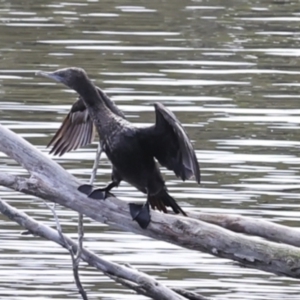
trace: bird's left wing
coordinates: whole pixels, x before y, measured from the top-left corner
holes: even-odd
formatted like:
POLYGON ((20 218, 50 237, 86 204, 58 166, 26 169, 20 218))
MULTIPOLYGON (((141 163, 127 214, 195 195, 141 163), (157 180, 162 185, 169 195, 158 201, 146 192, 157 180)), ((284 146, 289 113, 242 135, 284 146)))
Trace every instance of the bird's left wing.
POLYGON ((181 178, 184 181, 193 177, 194 177, 197 183, 200 183, 200 169, 194 149, 182 125, 172 112, 160 103, 155 103, 156 122, 154 126, 139 129, 140 140, 147 149, 147 151, 151 151, 153 155, 159 162, 163 166, 170 170, 173 170, 176 176, 181 178))

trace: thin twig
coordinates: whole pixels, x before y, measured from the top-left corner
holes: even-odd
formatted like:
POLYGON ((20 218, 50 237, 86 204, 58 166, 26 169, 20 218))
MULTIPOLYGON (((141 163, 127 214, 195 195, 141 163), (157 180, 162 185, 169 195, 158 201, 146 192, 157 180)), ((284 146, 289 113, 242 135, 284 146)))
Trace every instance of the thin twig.
MULTIPOLYGON (((84 235, 83 222, 83 215, 79 213, 78 216, 78 244, 79 246, 76 255, 76 265, 78 266, 80 262, 80 259, 81 251, 83 247, 83 239, 84 235)), ((92 185, 93 185, 97 172, 98 167, 102 151, 100 143, 98 143, 98 145, 96 155, 94 162, 93 168, 89 183, 92 185)))
MULTIPOLYGON (((79 213, 78 216, 78 246, 75 258, 73 253, 71 254, 72 260, 73 273, 76 285, 78 281, 80 283, 79 271, 79 267, 81 259, 81 255, 83 247, 84 229, 83 218, 83 214, 79 213)), ((93 169, 89 182, 92 186, 95 179, 97 172, 98 166, 100 159, 102 151, 100 144, 99 142, 98 145, 96 155, 94 162, 93 169)), ((81 284, 80 285, 81 287, 83 291, 85 291, 84 290, 81 284)))
POLYGON ((84 230, 83 227, 83 214, 79 213, 78 216, 78 248, 77 250, 75 262, 77 267, 79 266, 80 262, 80 256, 83 245, 84 230))
MULTIPOLYGON (((75 260, 75 266, 72 268, 77 267, 77 269, 78 269, 80 262, 81 250, 82 252, 83 244, 84 231, 83 222, 83 215, 79 213, 78 216, 78 247, 75 260)), ((94 162, 93 169, 89 182, 92 186, 95 179, 97 172, 98 166, 102 151, 100 144, 99 142, 98 145, 96 155, 94 162)))
POLYGON ((90 184, 92 185, 94 181, 96 176, 99 163, 102 152, 103 152, 99 141, 98 145, 96 155, 94 162, 93 169, 90 179, 90 184))
POLYGON ((48 204, 47 202, 43 200, 44 203, 51 211, 55 220, 57 230, 59 234, 65 248, 70 252, 72 256, 74 256, 72 248, 66 240, 61 227, 60 222, 56 213, 55 206, 56 208, 56 203, 55 203, 52 205, 48 204))
POLYGON ((73 274, 78 291, 82 297, 83 300, 88 300, 87 294, 86 293, 81 283, 78 271, 78 263, 76 266, 76 262, 77 258, 75 257, 73 249, 66 239, 64 234, 63 234, 59 219, 56 213, 55 208, 56 204, 54 202, 53 206, 49 205, 46 201, 43 201, 45 204, 51 211, 54 217, 56 223, 56 227, 60 237, 63 243, 63 245, 69 252, 72 260, 73 274))
MULTIPOLYGON (((129 268, 107 260, 84 248, 83 248, 81 256, 82 260, 106 274, 107 273, 133 283, 147 291, 149 295, 151 294, 153 299, 168 300, 183 300, 187 298, 181 296, 148 275, 132 268, 129 268)), ((73 240, 66 236, 62 240, 61 235, 63 233, 33 219, 26 214, 11 206, 0 199, 0 211, 1 213, 36 235, 40 236, 53 241, 62 246, 65 247, 64 239, 76 252, 78 245, 73 240)))

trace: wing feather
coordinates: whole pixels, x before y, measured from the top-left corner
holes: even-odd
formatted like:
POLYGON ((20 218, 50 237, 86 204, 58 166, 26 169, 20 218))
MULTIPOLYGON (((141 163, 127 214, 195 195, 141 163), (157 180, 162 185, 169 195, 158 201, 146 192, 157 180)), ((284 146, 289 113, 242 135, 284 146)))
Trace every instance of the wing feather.
POLYGON ((83 101, 79 98, 77 102, 75 102, 71 109, 71 110, 64 120, 61 126, 49 143, 47 147, 53 146, 50 152, 54 154, 60 156, 67 152, 80 148, 93 142, 95 135, 95 128, 86 108, 85 107, 83 101))
MULTIPOLYGON (((53 146, 50 153, 60 156, 67 152, 80 148, 93 142, 96 132, 95 127, 92 120, 89 115, 84 103, 83 99, 80 97, 73 105, 70 111, 64 120, 61 126, 53 137, 49 143, 47 147, 53 146)), ((97 86, 97 90, 101 97, 105 102, 106 106, 114 113, 119 116, 125 119, 125 115, 105 93, 97 86)))
POLYGON ((160 164, 170 170, 174 171, 175 175, 184 181, 193 177, 194 177, 197 183, 200 183, 200 169, 194 149, 182 125, 172 112, 160 103, 155 103, 156 122, 155 125, 147 128, 141 129, 141 136, 147 148, 149 149, 160 164))

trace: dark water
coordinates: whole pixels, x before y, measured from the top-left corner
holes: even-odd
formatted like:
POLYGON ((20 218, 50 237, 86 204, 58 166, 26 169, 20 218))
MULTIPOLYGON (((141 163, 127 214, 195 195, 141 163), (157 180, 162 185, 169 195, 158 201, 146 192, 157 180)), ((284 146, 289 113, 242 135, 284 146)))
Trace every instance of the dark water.
MULTIPOLYGON (((162 102, 175 112, 186 128, 195 145, 198 159, 202 167, 202 184, 198 186, 192 182, 182 183, 169 172, 164 171, 171 192, 186 210, 243 214, 268 218, 276 222, 297 227, 299 223, 299 195, 295 192, 285 192, 286 188, 299 187, 299 127, 300 21, 300 1, 233 1, 228 0, 178 1, 75 1, 70 2, 48 1, 1 1, 0 3, 0 119, 2 124, 15 131, 46 153, 45 146, 67 112, 76 95, 63 86, 34 76, 34 72, 41 69, 48 71, 67 66, 79 66, 85 68, 89 74, 125 112, 132 123, 147 124, 154 120, 153 102, 162 102)), ((115 231, 87 219, 85 246, 99 254, 118 263, 129 263, 170 286, 184 287, 218 299, 299 299, 299 283, 295 280, 240 267, 230 261, 191 251, 128 233, 115 231)), ((38 238, 20 236, 20 228, 0 215, 0 299, 79 299, 73 281, 68 254, 56 245, 38 238)), ((92 268, 82 265, 82 280, 91 299, 146 299, 120 287, 92 268)), ((51 213, 40 200, 1 188, 0 197, 39 220, 54 226, 51 213)), ((88 179, 96 147, 96 142, 91 146, 55 159, 73 174, 83 179, 88 179)), ((64 208, 59 208, 58 212, 65 232, 75 239, 77 214, 64 208)), ((0 153, 0 170, 17 174, 26 173, 23 169, 0 153)), ((124 199, 144 199, 143 195, 125 183, 115 192, 124 199)), ((103 158, 98 179, 101 185, 109 180, 110 168, 108 162, 103 158)))

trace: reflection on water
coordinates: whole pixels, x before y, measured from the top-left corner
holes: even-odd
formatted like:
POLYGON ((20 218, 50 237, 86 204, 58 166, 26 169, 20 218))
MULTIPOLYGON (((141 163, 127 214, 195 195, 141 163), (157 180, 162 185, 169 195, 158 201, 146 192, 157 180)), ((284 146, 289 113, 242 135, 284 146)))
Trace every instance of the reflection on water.
MULTIPOLYGON (((33 75, 38 69, 48 70, 75 65, 85 68, 90 76, 107 92, 126 114, 129 120, 141 125, 154 121, 153 103, 158 101, 168 105, 185 125, 197 151, 197 157, 202 166, 202 185, 196 186, 192 181, 183 183, 175 178, 172 172, 164 171, 171 192, 186 210, 198 210, 266 217, 283 224, 298 226, 298 192, 286 190, 299 187, 299 78, 299 1, 231 1, 227 0, 126 2, 120 0, 110 1, 75 1, 70 2, 48 1, 4 1, 0 5, 1 34, 0 45, 0 123, 20 134, 46 153, 45 147, 67 112, 76 95, 65 87, 33 75)), ((184 287, 218 299, 298 299, 299 289, 297 281, 254 270, 242 268, 231 262, 127 233, 114 231, 103 225, 87 220, 86 246, 109 259, 121 263, 129 263, 171 286, 184 287)), ((71 299, 78 298, 73 282, 69 258, 65 251, 52 243, 37 238, 20 236, 20 227, 0 216, 0 296, 12 299, 71 299)), ((93 269, 82 266, 83 280, 91 299, 145 299, 112 283, 109 279, 93 269)), ((40 200, 1 188, 0 196, 37 219, 54 226, 51 213, 40 200)), ((55 159, 73 174, 83 179, 88 179, 96 147, 96 142, 91 146, 55 159)), ((77 214, 61 207, 58 212, 65 231, 75 238, 77 214)), ((143 200, 144 196, 124 182, 115 192, 127 202, 133 198, 143 200)), ((0 153, 1 171, 17 174, 27 174, 15 163, 0 153)), ((98 177, 99 185, 108 182, 110 175, 110 165, 104 157, 98 177)))

